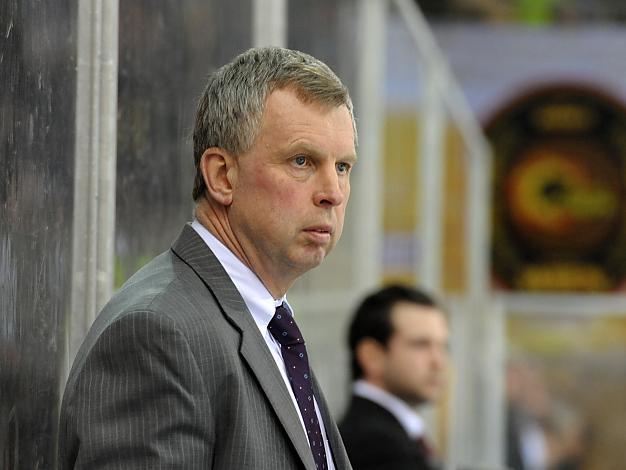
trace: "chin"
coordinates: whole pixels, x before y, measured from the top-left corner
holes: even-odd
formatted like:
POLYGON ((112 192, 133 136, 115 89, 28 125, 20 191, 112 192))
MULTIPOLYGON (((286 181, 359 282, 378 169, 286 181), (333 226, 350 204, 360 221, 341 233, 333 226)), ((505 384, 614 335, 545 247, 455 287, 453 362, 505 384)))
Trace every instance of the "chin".
POLYGON ((440 394, 440 390, 438 389, 435 391, 429 391, 425 392, 422 396, 424 402, 426 403, 435 401, 439 398, 440 394))
POLYGON ((311 261, 306 269, 306 271, 308 271, 317 267, 322 264, 322 263, 325 258, 326 257, 320 257, 322 258, 311 260, 311 261))
POLYGON ((314 258, 310 257, 305 259, 301 258, 291 260, 290 265, 293 273, 296 273, 298 277, 313 269, 317 267, 321 264, 325 257, 318 258, 314 258))
POLYGON ((323 262, 327 255, 330 250, 322 247, 315 247, 315 249, 310 250, 301 257, 299 264, 307 267, 306 269, 307 271, 314 268, 318 266, 323 262))

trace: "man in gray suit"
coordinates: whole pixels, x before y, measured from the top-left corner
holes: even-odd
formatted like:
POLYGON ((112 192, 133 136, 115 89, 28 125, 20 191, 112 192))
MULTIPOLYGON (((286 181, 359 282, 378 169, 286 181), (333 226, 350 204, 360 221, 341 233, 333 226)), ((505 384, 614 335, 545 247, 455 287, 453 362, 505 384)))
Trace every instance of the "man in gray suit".
POLYGON ((351 101, 347 89, 325 64, 303 53, 279 48, 258 48, 247 51, 211 75, 198 107, 194 135, 194 159, 197 171, 193 193, 196 205, 194 222, 185 226, 170 250, 157 257, 130 278, 99 314, 76 358, 67 383, 61 411, 59 454, 60 468, 102 469, 159 468, 243 470, 316 469, 351 469, 346 453, 321 391, 310 374, 304 344, 284 295, 298 277, 320 263, 340 237, 350 188, 349 177, 355 158, 356 135, 351 101))

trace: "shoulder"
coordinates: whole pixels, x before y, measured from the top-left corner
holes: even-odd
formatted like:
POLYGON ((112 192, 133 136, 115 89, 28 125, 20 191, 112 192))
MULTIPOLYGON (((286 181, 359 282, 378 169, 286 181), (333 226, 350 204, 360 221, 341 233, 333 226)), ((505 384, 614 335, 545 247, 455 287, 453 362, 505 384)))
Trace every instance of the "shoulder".
POLYGON ((88 336, 98 336, 109 326, 119 321, 128 321, 139 316, 148 317, 164 325, 168 323, 175 325, 183 331, 194 331, 197 322, 210 319, 209 314, 219 312, 219 306, 209 288, 191 268, 169 249, 149 262, 128 279, 112 297, 99 314, 88 336))
POLYGON ((424 468, 425 463, 419 454, 416 444, 411 440, 397 420, 386 410, 373 402, 354 396, 345 416, 340 425, 340 432, 350 460, 355 468, 373 470, 393 469, 398 470, 424 468))
POLYGON ((352 396, 342 422, 347 424, 356 421, 374 421, 378 423, 382 422, 390 425, 395 424, 400 425, 396 418, 387 410, 378 404, 368 399, 357 396, 352 396))
POLYGON ((176 305, 167 305, 173 302, 180 302, 185 303, 185 299, 201 294, 208 298, 207 288, 202 281, 192 269, 170 250, 168 250, 153 259, 141 268, 127 280, 113 296, 101 314, 113 316, 117 313, 125 311, 146 309, 157 310, 164 304, 171 307, 176 305))
POLYGON ((185 345, 193 351, 201 343, 205 343, 213 338, 228 338, 228 325, 220 311, 220 307, 209 289, 193 271, 169 250, 148 263, 133 275, 113 296, 99 314, 88 332, 76 356, 75 363, 72 369, 80 369, 84 361, 96 351, 102 354, 113 355, 125 352, 132 354, 138 351, 185 345))
POLYGON ((408 440, 408 437, 401 425, 391 413, 379 405, 371 401, 364 398, 353 396, 349 406, 343 419, 341 420, 339 428, 345 441, 354 442, 355 445, 364 445, 368 441, 395 443, 408 440))

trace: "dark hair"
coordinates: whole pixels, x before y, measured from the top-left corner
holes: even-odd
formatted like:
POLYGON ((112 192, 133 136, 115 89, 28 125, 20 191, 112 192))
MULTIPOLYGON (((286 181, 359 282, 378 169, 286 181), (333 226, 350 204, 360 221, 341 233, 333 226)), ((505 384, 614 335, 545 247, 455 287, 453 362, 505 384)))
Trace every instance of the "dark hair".
POLYGON ((393 332, 393 326, 391 320, 391 312, 394 305, 399 302, 407 302, 427 307, 438 307, 433 298, 424 292, 411 287, 399 285, 391 285, 369 295, 364 299, 356 310, 349 328, 348 341, 351 356, 352 372, 353 379, 360 379, 363 375, 363 371, 356 357, 356 347, 364 338, 372 338, 382 345, 386 346, 393 332))

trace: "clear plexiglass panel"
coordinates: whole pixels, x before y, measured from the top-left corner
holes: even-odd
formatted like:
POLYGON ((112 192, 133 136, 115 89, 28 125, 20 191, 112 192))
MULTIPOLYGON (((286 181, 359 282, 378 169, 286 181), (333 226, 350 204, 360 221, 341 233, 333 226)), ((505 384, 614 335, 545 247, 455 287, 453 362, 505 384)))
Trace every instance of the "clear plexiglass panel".
POLYGON ((63 377, 64 331, 70 303, 70 284, 73 193, 75 89, 76 73, 76 34, 77 2, 73 0, 28 2, 17 0, 1 0, 0 5, 0 169, 0 469, 53 469, 60 381, 63 377))
POLYGON ((251 45, 251 6, 249 0, 239 0, 226 2, 201 0, 165 1, 132 0, 120 2, 117 181, 115 264, 116 268, 115 284, 118 288, 129 276, 155 255, 169 248, 184 224, 193 218, 192 192, 194 172, 191 140, 196 102, 203 91, 206 75, 251 45))

